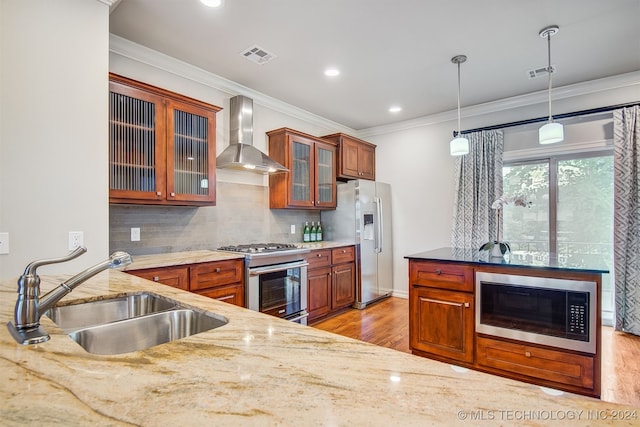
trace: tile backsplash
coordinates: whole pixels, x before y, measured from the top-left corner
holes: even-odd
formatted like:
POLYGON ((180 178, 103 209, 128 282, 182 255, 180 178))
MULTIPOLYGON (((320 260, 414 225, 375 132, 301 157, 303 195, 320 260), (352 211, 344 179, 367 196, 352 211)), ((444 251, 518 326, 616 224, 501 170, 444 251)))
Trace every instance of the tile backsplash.
POLYGON ((109 216, 109 241, 110 251, 123 250, 133 255, 141 255, 216 248, 223 245, 263 242, 272 242, 293 243, 302 241, 302 226, 305 221, 320 221, 320 211, 269 209, 269 188, 262 186, 222 182, 217 182, 217 205, 212 207, 145 206, 139 205, 110 205, 109 216), (134 227, 140 228, 141 241, 131 242, 131 229, 134 227), (290 233, 292 223, 297 227, 294 235, 290 233))

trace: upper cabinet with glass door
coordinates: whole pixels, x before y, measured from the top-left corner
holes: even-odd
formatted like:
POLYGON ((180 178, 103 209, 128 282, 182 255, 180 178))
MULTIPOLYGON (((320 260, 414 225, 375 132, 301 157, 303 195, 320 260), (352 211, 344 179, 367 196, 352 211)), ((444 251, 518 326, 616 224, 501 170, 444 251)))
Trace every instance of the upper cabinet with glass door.
POLYGON ((110 73, 110 119, 109 203, 181 205, 193 205, 198 206, 215 205, 216 196, 215 187, 215 138, 216 112, 222 109, 219 107, 110 73))
POLYGON ((269 156, 289 169, 288 172, 270 174, 269 180, 270 208, 319 209, 336 209, 336 146, 332 143, 301 132, 286 128, 266 132, 269 137, 269 156))

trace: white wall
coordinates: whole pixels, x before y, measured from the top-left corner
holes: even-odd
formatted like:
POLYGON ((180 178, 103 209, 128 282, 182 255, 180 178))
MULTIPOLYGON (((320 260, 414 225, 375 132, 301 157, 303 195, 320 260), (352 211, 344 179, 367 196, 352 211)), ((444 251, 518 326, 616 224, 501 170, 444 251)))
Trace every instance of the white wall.
MULTIPOLYGON (((376 156, 376 179, 392 184, 394 247, 394 295, 408 296, 408 263, 404 256, 428 250, 450 246, 455 186, 455 159, 449 155, 448 144, 457 125, 455 111, 359 132, 360 137, 377 145, 376 156)), ((571 112, 631 102, 640 102, 640 72, 560 89, 554 99, 554 114, 571 112)), ((462 130, 546 116, 547 105, 544 101, 545 94, 539 93, 462 109, 462 130)), ((588 136, 567 127, 567 137, 578 135, 589 142, 589 148, 606 145, 604 123, 593 123, 592 135, 588 136)), ((511 130, 508 137, 510 145, 517 149, 517 139, 524 136, 511 130)), ((532 134, 537 138, 537 131, 528 128, 524 131, 529 139, 532 134)), ((549 146, 548 150, 557 149, 549 146)))
POLYGON ((72 262, 42 267, 38 273, 74 272, 103 260, 108 254, 108 145, 107 109, 108 37, 109 6, 97 0, 1 0, 0 9, 0 231, 10 233, 10 255, 0 255, 0 278, 19 277, 29 261, 67 255, 68 231, 83 231, 88 253, 72 262))

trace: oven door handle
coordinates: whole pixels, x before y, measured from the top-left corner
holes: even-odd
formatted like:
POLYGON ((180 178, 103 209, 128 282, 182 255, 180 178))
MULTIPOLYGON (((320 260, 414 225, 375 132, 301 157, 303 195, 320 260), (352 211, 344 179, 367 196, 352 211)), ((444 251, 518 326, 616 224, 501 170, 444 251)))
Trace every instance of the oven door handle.
POLYGON ((299 261, 301 262, 297 262, 277 265, 275 266, 271 266, 252 268, 249 269, 249 276, 256 276, 262 274, 283 271, 292 268, 296 268, 308 266, 308 262, 304 261, 299 261))
POLYGON ((305 313, 299 316, 289 319, 287 318, 286 320, 293 322, 306 318, 309 316, 309 313, 305 312, 305 313))

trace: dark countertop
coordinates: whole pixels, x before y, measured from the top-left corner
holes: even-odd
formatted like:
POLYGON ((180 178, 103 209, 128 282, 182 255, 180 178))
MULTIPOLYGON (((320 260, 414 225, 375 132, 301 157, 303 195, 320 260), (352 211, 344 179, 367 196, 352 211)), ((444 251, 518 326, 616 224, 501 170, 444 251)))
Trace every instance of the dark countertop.
POLYGON ((446 262, 463 263, 475 265, 484 265, 518 267, 536 269, 549 269, 591 273, 609 273, 609 269, 606 265, 605 261, 600 255, 584 254, 559 255, 547 252, 523 253, 514 250, 509 256, 502 258, 490 258, 488 252, 469 249, 444 247, 403 257, 412 260, 442 261, 446 262))

